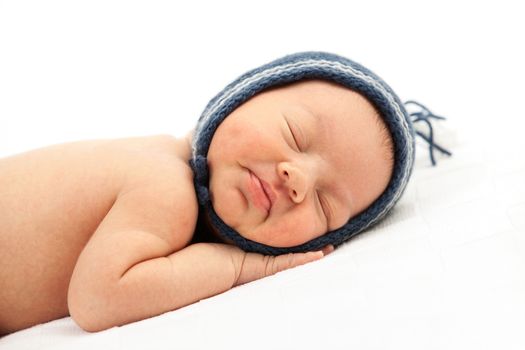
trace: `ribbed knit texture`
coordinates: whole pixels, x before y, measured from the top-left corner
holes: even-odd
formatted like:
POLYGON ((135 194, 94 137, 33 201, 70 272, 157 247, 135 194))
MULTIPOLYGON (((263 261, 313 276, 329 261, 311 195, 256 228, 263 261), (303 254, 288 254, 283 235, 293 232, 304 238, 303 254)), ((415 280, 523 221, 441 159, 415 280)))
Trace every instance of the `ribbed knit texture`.
POLYGON ((220 235, 231 240, 243 250, 272 255, 294 252, 318 250, 329 244, 337 246, 374 224, 384 217, 399 199, 404 191, 413 168, 414 156, 414 129, 403 104, 390 87, 380 78, 368 69, 353 61, 337 55, 323 52, 303 52, 286 56, 245 73, 227 86, 208 103, 197 124, 193 142, 193 157, 190 162, 194 172, 194 182, 200 207, 209 215, 211 224, 217 229, 220 235), (214 132, 222 121, 237 107, 254 95, 268 88, 295 82, 304 79, 315 79, 332 81, 347 87, 363 95, 377 108, 392 136, 394 147, 394 165, 392 177, 386 189, 379 198, 370 205, 366 210, 349 220, 344 226, 297 246, 285 248, 268 246, 245 238, 222 221, 213 208, 209 197, 207 154, 214 132))

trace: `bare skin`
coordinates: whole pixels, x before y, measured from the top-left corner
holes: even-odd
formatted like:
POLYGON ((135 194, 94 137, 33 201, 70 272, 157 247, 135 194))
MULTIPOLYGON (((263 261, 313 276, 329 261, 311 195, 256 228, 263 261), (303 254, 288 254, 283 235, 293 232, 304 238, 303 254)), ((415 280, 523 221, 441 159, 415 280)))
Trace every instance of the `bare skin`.
POLYGON ((110 209, 123 189, 126 181, 132 181, 132 177, 139 173, 148 178, 146 171, 148 163, 158 170, 170 171, 180 177, 190 177, 180 159, 188 156, 184 143, 167 136, 160 137, 134 138, 111 141, 105 140, 81 142, 53 146, 0 160, 0 245, 3 253, 0 257, 0 280, 3 287, 0 292, 0 333, 11 332, 41 322, 69 315, 67 303, 68 285, 77 260, 82 250, 110 209), (157 163, 153 159, 164 160, 157 163))
MULTIPOLYGON (((164 135, 123 139, 86 141, 53 146, 0 159, 0 335, 70 315, 79 326, 88 331, 97 331, 158 315, 226 291, 233 287, 321 258, 334 249, 330 245, 321 251, 277 256, 273 257, 244 252, 233 245, 218 243, 189 244, 195 232, 198 208, 189 161, 190 153, 190 137, 179 139, 164 135)), ((223 219, 251 239, 280 246, 299 244, 341 225, 377 198, 387 184, 391 171, 391 164, 385 156, 384 138, 374 110, 365 99, 340 88, 314 81, 262 94, 241 106, 218 128, 209 152, 211 188, 215 209, 223 219), (255 189, 246 167, 266 181, 274 194, 271 216, 265 209, 265 193, 255 189), (323 109, 330 115, 316 126, 311 116, 302 118, 304 111, 298 101, 309 101, 307 109, 316 114, 323 109), (287 111, 285 120, 276 108, 285 106, 287 111), (318 188, 324 192, 322 203, 315 195, 318 188), (302 136, 296 143, 294 131, 302 136), (326 166, 330 172, 320 172, 326 166)))
POLYGON ((247 254, 235 247, 224 244, 201 243, 187 246, 192 237, 197 215, 197 205, 192 183, 192 174, 187 162, 190 150, 188 140, 160 135, 156 136, 111 140, 85 141, 53 146, 5 158, 0 160, 0 296, 0 336, 40 323, 71 315, 84 330, 96 331, 150 317, 225 291, 234 286, 301 264, 321 258, 322 252, 272 258, 256 254, 247 254), (277 264, 269 264, 275 258, 277 264))

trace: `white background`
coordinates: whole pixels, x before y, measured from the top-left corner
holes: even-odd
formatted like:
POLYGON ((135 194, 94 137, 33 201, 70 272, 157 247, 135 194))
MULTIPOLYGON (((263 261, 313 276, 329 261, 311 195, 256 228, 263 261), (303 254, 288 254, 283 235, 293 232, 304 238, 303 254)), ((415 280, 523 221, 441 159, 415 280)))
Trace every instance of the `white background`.
POLYGON ((82 331, 68 317, 0 338, 0 349, 147 349, 217 349, 228 348, 277 349, 283 348, 372 349, 525 349, 525 296, 525 113, 523 109, 525 70, 523 10, 510 1, 487 2, 327 1, 204 2, 146 1, 0 1, 0 157, 55 143, 85 139, 122 137, 169 133, 181 136, 193 126, 209 99, 237 76, 254 67, 289 53, 307 50, 322 50, 341 54, 367 66, 389 83, 403 100, 416 99, 449 119, 439 127, 443 143, 455 153, 451 159, 439 158, 438 168, 429 167, 425 148, 418 147, 414 176, 392 214, 370 231, 363 233, 320 261, 283 272, 157 317, 90 335, 82 331))
MULTIPOLYGON (((247 70, 289 53, 307 50, 322 50, 341 54, 367 66, 389 83, 403 100, 416 99, 426 104, 437 113, 448 116, 453 123, 470 126, 466 130, 513 133, 509 140, 521 134, 523 125, 524 37, 523 11, 515 3, 502 1, 495 2, 351 1, 270 1, 260 2, 238 1, 0 1, 0 157, 50 144, 82 139, 136 136, 163 133, 182 135, 193 126, 208 100, 228 83, 247 70)), ((484 136, 490 144, 490 134, 484 136)))

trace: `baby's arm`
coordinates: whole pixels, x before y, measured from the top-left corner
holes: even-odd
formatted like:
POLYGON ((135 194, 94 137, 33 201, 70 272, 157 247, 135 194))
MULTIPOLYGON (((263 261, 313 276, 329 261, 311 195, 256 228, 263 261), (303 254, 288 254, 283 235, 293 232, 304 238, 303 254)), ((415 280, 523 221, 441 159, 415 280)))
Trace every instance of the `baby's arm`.
POLYGON ((80 255, 71 278, 68 295, 68 305, 71 316, 84 330, 97 331, 154 316, 195 302, 227 290, 234 286, 322 257, 322 253, 297 254, 273 258, 251 253, 247 254, 235 247, 223 244, 204 243, 186 246, 191 240, 197 216, 197 203, 191 181, 191 171, 186 166, 173 170, 173 174, 158 175, 151 173, 140 179, 135 177, 134 185, 123 191, 80 255))

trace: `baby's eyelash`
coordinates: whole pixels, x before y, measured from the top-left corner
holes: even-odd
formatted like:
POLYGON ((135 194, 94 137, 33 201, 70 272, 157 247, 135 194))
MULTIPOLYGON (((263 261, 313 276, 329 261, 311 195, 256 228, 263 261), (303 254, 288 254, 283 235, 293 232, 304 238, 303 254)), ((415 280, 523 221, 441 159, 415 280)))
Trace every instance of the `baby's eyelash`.
POLYGON ((288 121, 287 119, 286 122, 289 130, 291 134, 295 144, 298 150, 300 151, 301 149, 298 142, 296 137, 289 122, 288 121))
POLYGON ((327 222, 328 222, 328 218, 327 211, 326 212, 325 208, 323 204, 323 200, 322 202, 321 197, 319 194, 319 191, 316 191, 317 198, 319 202, 324 215, 327 222))

